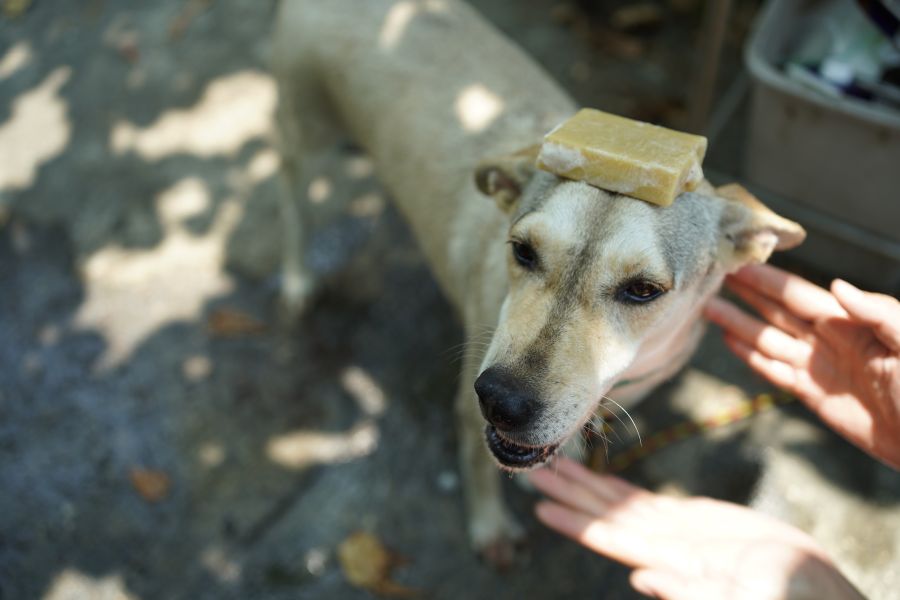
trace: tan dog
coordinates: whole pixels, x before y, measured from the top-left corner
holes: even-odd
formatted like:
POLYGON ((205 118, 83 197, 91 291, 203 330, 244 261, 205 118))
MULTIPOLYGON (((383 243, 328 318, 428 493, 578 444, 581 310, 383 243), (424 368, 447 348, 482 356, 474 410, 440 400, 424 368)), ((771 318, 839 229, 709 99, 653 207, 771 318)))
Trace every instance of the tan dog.
POLYGON ((303 263, 305 195, 320 154, 343 134, 349 134, 373 156, 378 172, 414 232, 439 284, 459 313, 470 341, 493 329, 487 352, 477 344, 468 345, 457 400, 461 462, 472 543, 496 563, 507 560, 519 530, 502 502, 497 469, 523 470, 547 461, 566 440, 575 439, 606 394, 627 407, 684 366, 702 333, 701 308, 729 271, 799 243, 805 235, 801 227, 776 215, 737 188, 716 191, 707 183, 665 209, 535 170, 533 149, 547 131, 577 110, 573 102, 544 71, 466 5, 454 0, 284 0, 273 56, 280 87, 279 129, 283 144, 285 242, 283 299, 291 310, 300 311, 315 285, 303 263))

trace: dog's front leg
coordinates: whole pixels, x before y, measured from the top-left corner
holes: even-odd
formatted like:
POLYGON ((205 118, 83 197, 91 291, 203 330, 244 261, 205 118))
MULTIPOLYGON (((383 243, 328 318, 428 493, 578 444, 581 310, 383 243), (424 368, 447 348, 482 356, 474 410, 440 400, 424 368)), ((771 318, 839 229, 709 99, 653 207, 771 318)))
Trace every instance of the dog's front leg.
POLYGON ((291 324, 302 314, 315 287, 313 277, 305 263, 304 256, 310 222, 307 199, 302 197, 306 193, 299 184, 298 165, 288 163, 286 158, 282 166, 280 195, 283 232, 281 273, 281 301, 282 317, 285 322, 291 324))
POLYGON ((299 57, 283 49, 293 47, 292 43, 281 40, 272 65, 279 84, 279 102, 276 114, 276 136, 281 156, 280 178, 281 182, 280 202, 283 231, 281 302, 284 320, 290 324, 300 316, 309 303, 316 286, 315 278, 304 260, 312 224, 310 185, 314 178, 321 172, 329 151, 339 139, 340 130, 334 118, 329 100, 324 93, 316 73, 299 57))
POLYGON ((479 410, 473 384, 478 374, 479 358, 477 351, 471 348, 466 351, 460 386, 455 405, 458 424, 459 440, 459 451, 463 488, 466 503, 469 535, 474 548, 492 565, 501 569, 510 566, 514 556, 516 542, 523 538, 523 530, 510 514, 503 501, 500 478, 496 464, 491 456, 484 439, 485 422, 479 410))

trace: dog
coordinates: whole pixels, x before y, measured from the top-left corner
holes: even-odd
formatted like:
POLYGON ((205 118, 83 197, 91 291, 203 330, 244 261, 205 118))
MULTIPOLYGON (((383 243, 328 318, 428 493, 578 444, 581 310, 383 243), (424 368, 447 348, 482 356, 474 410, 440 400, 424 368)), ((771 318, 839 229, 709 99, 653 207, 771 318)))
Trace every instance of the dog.
POLYGON ((470 341, 492 331, 489 345, 467 344, 455 406, 458 422, 460 462, 471 542, 489 561, 507 563, 521 531, 502 501, 498 470, 523 471, 548 461, 563 444, 574 441, 605 396, 627 408, 684 366, 703 333, 702 307, 729 272, 800 243, 805 234, 799 225, 776 215, 739 187, 713 188, 707 181, 665 209, 535 169, 535 152, 544 134, 577 111, 574 101, 536 64, 467 5, 457 0, 285 0, 280 9, 273 49, 273 68, 280 87, 277 124, 282 156, 284 241, 282 301, 291 313, 302 312, 316 286, 303 258, 309 220, 306 190, 326 149, 348 134, 372 156, 378 174, 415 235, 438 283, 457 311, 470 341))

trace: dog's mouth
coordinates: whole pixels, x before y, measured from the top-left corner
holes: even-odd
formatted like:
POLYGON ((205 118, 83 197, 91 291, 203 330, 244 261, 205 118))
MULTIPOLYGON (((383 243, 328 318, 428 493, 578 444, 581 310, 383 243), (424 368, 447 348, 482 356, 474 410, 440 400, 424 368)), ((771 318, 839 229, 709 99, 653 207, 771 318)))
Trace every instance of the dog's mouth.
POLYGON ((511 470, 518 470, 527 469, 542 464, 551 458, 559 447, 559 443, 545 446, 527 446, 515 443, 503 437, 494 426, 488 425, 485 430, 486 439, 489 448, 502 467, 511 470))

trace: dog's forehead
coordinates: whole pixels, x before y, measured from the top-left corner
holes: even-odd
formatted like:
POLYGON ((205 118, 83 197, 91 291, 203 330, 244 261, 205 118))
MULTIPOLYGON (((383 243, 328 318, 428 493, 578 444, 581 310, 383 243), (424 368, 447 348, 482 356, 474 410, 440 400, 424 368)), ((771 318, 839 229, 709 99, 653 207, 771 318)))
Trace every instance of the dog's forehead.
POLYGON ((513 228, 523 229, 542 238, 550 238, 554 243, 574 249, 586 245, 595 246, 594 250, 601 252, 604 247, 627 250, 639 245, 647 245, 649 239, 655 236, 657 218, 651 206, 643 202, 630 199, 575 181, 558 180, 555 185, 545 186, 525 199, 519 215, 514 219, 513 228))
POLYGON ((574 246, 589 244, 596 246, 594 256, 603 260, 624 263, 664 266, 672 274, 688 276, 694 271, 704 268, 716 244, 718 232, 716 205, 709 198, 697 193, 682 194, 673 205, 664 208, 599 189, 581 182, 564 180, 543 173, 529 186, 513 220, 513 229, 519 223, 553 238, 555 243, 574 246))

